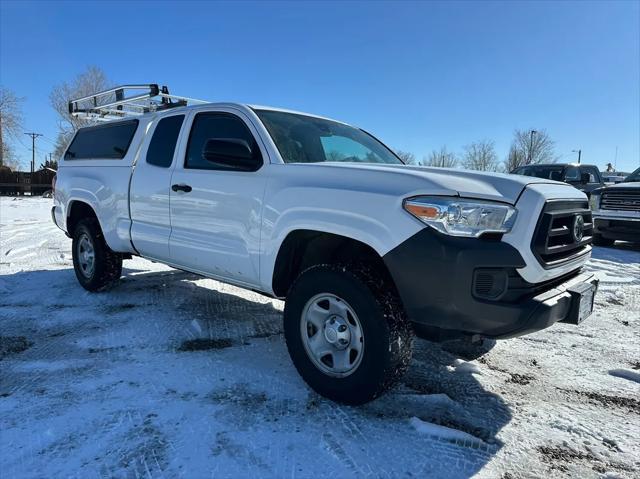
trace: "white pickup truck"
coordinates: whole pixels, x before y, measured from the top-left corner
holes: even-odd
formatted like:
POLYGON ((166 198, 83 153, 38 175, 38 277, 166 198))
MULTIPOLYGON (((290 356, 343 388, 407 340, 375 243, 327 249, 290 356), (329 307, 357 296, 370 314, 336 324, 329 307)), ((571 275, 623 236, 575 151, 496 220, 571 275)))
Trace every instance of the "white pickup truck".
MULTIPOLYGON (((580 270, 591 254, 592 219, 586 196, 568 184, 531 177, 405 165, 390 149, 364 130, 322 117, 273 108, 224 103, 185 105, 160 94, 162 103, 136 111, 112 105, 80 109, 78 101, 70 103, 70 111, 112 121, 78 130, 59 164, 52 214, 54 223, 73 239, 73 261, 78 282, 90 292, 110 287, 121 277, 122 261, 135 255, 285 300, 284 331, 291 358, 302 377, 317 392, 336 401, 358 405, 375 398, 391 386, 409 367, 413 336, 446 339, 458 336, 508 338, 543 329, 559 321, 577 324, 591 313, 598 279, 580 270)), ((159 93, 156 85, 149 96, 159 93)))

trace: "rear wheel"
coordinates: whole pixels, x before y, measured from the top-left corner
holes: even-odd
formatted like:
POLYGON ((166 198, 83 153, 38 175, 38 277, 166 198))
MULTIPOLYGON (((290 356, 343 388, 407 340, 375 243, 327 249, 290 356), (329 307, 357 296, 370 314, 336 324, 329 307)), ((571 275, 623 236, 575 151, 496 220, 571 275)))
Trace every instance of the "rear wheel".
POLYGON ((330 399, 349 404, 362 404, 375 398, 390 388, 405 373, 411 357, 412 343, 412 330, 393 288, 372 269, 360 266, 320 265, 308 269, 299 276, 288 294, 284 315, 284 325, 286 341, 293 363, 304 380, 318 393, 330 399))
POLYGON ((77 279, 84 288, 92 292, 107 288, 120 278, 122 270, 122 256, 112 251, 106 243, 97 220, 93 219, 84 219, 79 222, 74 231, 72 250, 74 268, 77 279))
POLYGON ((598 234, 594 234, 592 240, 594 245, 599 246, 609 247, 614 245, 615 241, 615 240, 604 238, 602 235, 598 234))

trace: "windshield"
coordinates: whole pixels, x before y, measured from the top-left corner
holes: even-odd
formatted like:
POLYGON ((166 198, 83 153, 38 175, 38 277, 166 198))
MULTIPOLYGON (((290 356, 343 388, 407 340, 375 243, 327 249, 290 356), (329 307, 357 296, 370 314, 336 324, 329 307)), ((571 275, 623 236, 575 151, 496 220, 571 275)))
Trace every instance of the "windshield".
POLYGON ((362 130, 333 121, 298 114, 268 110, 254 110, 265 126, 276 145, 283 159, 287 163, 346 162, 378 163, 391 164, 402 164, 401 160, 383 144, 362 130))
POLYGON ((564 166, 560 165, 546 166, 534 165, 524 167, 520 173, 527 176, 531 176, 544 179, 549 179, 559 181, 563 181, 563 174, 564 166))
POLYGON ((640 168, 638 168, 626 178, 625 178, 624 182, 640 182, 640 168))

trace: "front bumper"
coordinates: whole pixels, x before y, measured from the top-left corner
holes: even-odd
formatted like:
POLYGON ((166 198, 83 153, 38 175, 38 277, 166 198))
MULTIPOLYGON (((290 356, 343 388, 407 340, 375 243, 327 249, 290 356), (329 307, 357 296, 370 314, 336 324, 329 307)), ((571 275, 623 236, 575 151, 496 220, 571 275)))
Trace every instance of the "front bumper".
POLYGON ((607 239, 635 242, 640 242, 640 218, 636 219, 614 218, 599 217, 594 215, 594 232, 607 239))
POLYGON ((559 321, 571 321, 576 303, 570 290, 588 282, 597 288, 598 281, 593 274, 574 271, 559 278, 536 284, 528 283, 518 275, 516 270, 523 267, 524 261, 519 252, 513 246, 498 240, 459 238, 443 235, 429 228, 425 228, 384 256, 384 260, 391 274, 408 315, 416 327, 416 332, 444 338, 458 334, 477 335, 494 338, 508 338, 522 335, 546 328, 559 321), (492 299, 478 297, 476 271, 494 271, 504 278, 503 290, 492 299))

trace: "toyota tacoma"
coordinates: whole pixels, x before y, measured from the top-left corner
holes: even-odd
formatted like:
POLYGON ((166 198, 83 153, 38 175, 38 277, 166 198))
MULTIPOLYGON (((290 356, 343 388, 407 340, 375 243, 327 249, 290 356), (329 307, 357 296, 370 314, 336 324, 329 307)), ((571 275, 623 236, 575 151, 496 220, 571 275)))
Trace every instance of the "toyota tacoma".
POLYGON ((322 117, 275 108, 226 103, 201 103, 168 94, 168 89, 154 85, 127 85, 69 102, 70 113, 97 120, 95 125, 78 130, 60 161, 54 192, 53 222, 72 239, 73 263, 78 282, 89 292, 112 286, 121 276, 123 259, 138 256, 284 300, 284 335, 291 359, 304 380, 317 392, 341 403, 362 404, 387 391, 408 368, 414 336, 429 338, 510 338, 540 330, 559 322, 577 324, 591 314, 598 280, 582 268, 591 255, 592 217, 586 194, 567 184, 542 178, 408 165, 371 134, 359 128, 322 117), (144 93, 127 96, 129 89, 142 89, 144 93))

